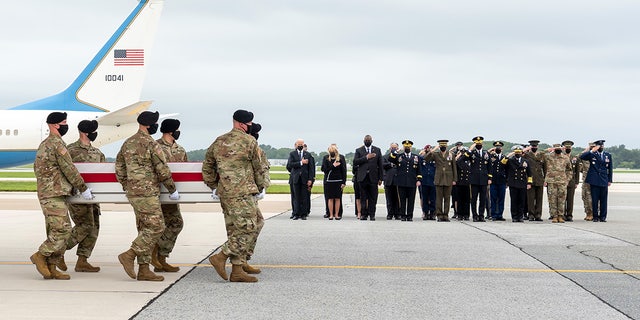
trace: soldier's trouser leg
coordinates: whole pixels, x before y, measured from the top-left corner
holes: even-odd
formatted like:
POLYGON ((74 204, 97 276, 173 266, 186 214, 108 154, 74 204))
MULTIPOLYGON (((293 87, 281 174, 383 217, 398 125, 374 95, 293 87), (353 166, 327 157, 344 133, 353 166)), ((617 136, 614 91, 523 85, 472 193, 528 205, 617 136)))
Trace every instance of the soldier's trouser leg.
POLYGON ((553 183, 549 183, 547 187, 549 206, 550 215, 553 217, 557 217, 563 215, 564 211, 564 203, 566 199, 566 186, 563 184, 553 183))
POLYGON ((564 214, 567 219, 572 219, 573 217, 574 195, 575 197, 575 187, 570 185, 567 189, 566 197, 564 214))
POLYGON ((604 187, 591 185, 592 208, 594 220, 596 217, 600 220, 606 220, 607 212, 608 187, 604 187))
POLYGON ((94 249, 99 233, 99 224, 100 206, 97 204, 82 205, 78 204, 69 204, 69 210, 71 218, 75 224, 71 232, 71 235, 67 242, 67 251, 77 245, 79 245, 75 254, 86 257, 90 257, 93 249, 94 249))
POLYGON ((257 215, 258 211, 257 202, 253 196, 245 196, 236 198, 221 198, 220 202, 223 210, 228 239, 222 246, 222 252, 229 257, 232 264, 237 265, 243 265, 246 261, 249 245, 252 239, 252 236, 256 231, 258 227, 257 215))
POLYGON ((450 207, 450 203, 452 188, 452 186, 436 186, 436 191, 435 212, 438 217, 448 218, 448 215, 450 207))
POLYGON ((523 219, 524 212, 526 207, 526 188, 521 188, 509 187, 509 191, 511 200, 511 207, 510 209, 512 220, 516 220, 523 219))
POLYGON ((590 185, 587 183, 583 183, 582 186, 582 196, 584 211, 587 217, 592 217, 593 215, 591 192, 590 185))
POLYGON ((151 261, 151 254, 155 245, 156 245, 165 228, 165 225, 159 199, 158 197, 129 197, 129 201, 135 211, 138 235, 134 240, 131 247, 137 255, 137 260, 138 264, 149 264, 151 261))
POLYGON ((387 217, 395 217, 399 216, 399 201, 398 197, 397 186, 384 186, 386 203, 387 213, 387 217))
POLYGON ((257 242, 257 239, 264 225, 265 221, 263 216, 261 212, 257 206, 257 218, 256 229, 251 235, 251 239, 250 239, 247 251, 247 261, 254 254, 254 250, 257 242))
POLYGON ((183 227, 183 219, 181 215, 180 209, 178 204, 162 204, 161 206, 165 227, 164 231, 158 241, 158 247, 159 245, 158 254, 161 256, 168 257, 175 245, 177 238, 183 227))
POLYGON ((57 264, 60 258, 66 250, 66 244, 71 234, 71 223, 68 212, 66 201, 64 197, 57 197, 53 198, 43 199, 39 200, 45 219, 47 238, 40 246, 38 251, 47 258, 48 264, 57 264))
POLYGON ((540 219, 542 215, 542 203, 544 188, 543 186, 533 186, 528 190, 527 195, 528 206, 529 214, 533 214, 533 218, 540 219))
POLYGON ((458 194, 458 213, 462 218, 469 219, 470 214, 469 209, 470 211, 470 199, 471 197, 470 186, 467 185, 457 186, 458 194))
POLYGON ((480 220, 484 220, 484 213, 486 208, 487 198, 487 185, 471 185, 472 198, 471 203, 471 209, 474 217, 480 220))

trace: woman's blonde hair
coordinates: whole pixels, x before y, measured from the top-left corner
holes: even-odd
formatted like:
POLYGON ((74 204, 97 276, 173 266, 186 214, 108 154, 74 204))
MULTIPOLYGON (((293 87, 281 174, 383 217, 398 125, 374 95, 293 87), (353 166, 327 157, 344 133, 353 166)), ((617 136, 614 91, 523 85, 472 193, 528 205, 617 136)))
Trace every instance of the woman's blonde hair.
POLYGON ((338 159, 339 161, 339 152, 336 144, 334 143, 329 146, 327 150, 329 154, 329 159, 334 159, 331 157, 331 153, 332 151, 335 152, 335 159, 338 159))

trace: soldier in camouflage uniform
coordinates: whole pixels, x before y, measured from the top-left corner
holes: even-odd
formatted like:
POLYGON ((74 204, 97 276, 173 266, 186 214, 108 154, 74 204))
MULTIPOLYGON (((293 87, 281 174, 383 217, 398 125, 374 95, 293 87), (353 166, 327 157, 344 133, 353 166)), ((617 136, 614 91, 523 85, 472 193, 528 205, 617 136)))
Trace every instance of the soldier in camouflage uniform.
MULTIPOLYGON (((101 268, 92 266, 87 260, 95 246, 99 233, 100 204, 69 204, 69 211, 74 224, 66 249, 69 250, 78 245, 76 253, 78 258, 75 268, 75 272, 98 272, 101 268)), ((95 163, 106 162, 104 154, 98 149, 92 146, 91 142, 95 140, 97 136, 98 122, 95 120, 83 120, 78 124, 79 136, 79 140, 67 146, 73 162, 88 163, 95 163)))
MULTIPOLYGON (((585 181, 589 170, 590 165, 590 161, 586 160, 579 159, 578 168, 582 176, 582 188, 581 197, 583 201, 584 211, 586 215, 584 220, 589 221, 593 221, 593 215, 591 195, 590 185, 585 181)), ((592 141, 587 149, 591 149, 596 145, 592 141)))
POLYGON ((220 276, 225 280, 229 279, 225 267, 226 262, 229 257, 232 264, 231 282, 258 282, 257 278, 249 275, 243 270, 250 248, 258 230, 258 210, 256 196, 269 186, 268 173, 264 165, 256 139, 250 135, 253 117, 253 113, 245 110, 237 110, 233 115, 233 127, 231 131, 218 137, 208 149, 202 168, 204 182, 213 190, 213 194, 219 196, 224 215, 228 239, 221 247, 221 251, 209 258, 210 262, 220 276))
POLYGON ((552 149, 548 149, 553 153, 546 153, 543 162, 546 175, 544 184, 547 188, 547 193, 550 213, 553 223, 564 223, 564 209, 567 193, 567 185, 572 176, 572 167, 569 159, 563 152, 561 144, 554 144, 552 149))
MULTIPOLYGON (((161 204, 165 227, 164 231, 155 247, 151 257, 151 263, 154 267, 154 272, 176 272, 180 270, 179 267, 172 266, 166 262, 175 245, 177 238, 183 227, 183 219, 178 204, 161 204)), ((164 119, 159 130, 164 134, 157 141, 163 152, 167 162, 188 162, 186 150, 176 142, 180 136, 180 121, 176 119, 164 119)))
POLYGON ((72 194, 72 188, 78 189, 84 198, 88 200, 93 198, 91 191, 85 184, 83 179, 74 165, 62 137, 69 130, 66 121, 67 113, 53 112, 46 119, 50 135, 39 145, 34 165, 34 170, 37 181, 37 195, 45 217, 47 238, 40 246, 37 252, 29 258, 36 266, 38 272, 46 279, 59 279, 68 280, 71 276, 60 272, 56 269, 56 265, 64 254, 67 241, 71 234, 71 224, 68 212, 66 197, 72 194))
POLYGON ((579 163, 582 161, 576 156, 571 156, 571 151, 574 144, 572 141, 567 140, 562 143, 566 155, 570 158, 570 162, 572 167, 572 174, 571 178, 568 183, 567 188, 567 198, 566 196, 564 215, 565 221, 569 222, 573 221, 573 212, 575 191, 579 182, 580 172, 579 167, 579 163))
POLYGON ((539 141, 537 140, 529 140, 529 146, 523 149, 524 154, 523 156, 529 166, 533 180, 531 188, 527 190, 527 200, 528 204, 527 208, 529 221, 542 221, 542 204, 545 178, 543 169, 544 152, 537 152, 539 141))
MULTIPOLYGON (((258 206, 257 208, 257 221, 256 228, 249 243, 247 253, 247 260, 250 260, 254 252, 258 237, 264 225, 264 218, 258 206)), ((269 173, 270 165, 268 159, 264 150, 259 148, 262 167, 265 172, 269 173)), ((261 125, 258 123, 252 123, 250 130, 250 133, 257 141, 259 137, 259 131, 261 131, 261 125)), ((245 262, 242 267, 244 271, 250 274, 258 274, 262 271, 260 269, 252 266, 245 262)), ((256 196, 256 200, 260 200, 264 198, 266 191, 266 187, 261 193, 256 196)), ((268 174, 265 177, 267 185, 270 185, 270 178, 268 174)))
POLYGON ((117 180, 121 183, 129 201, 135 212, 138 235, 132 243, 131 249, 117 256, 126 273, 132 278, 136 279, 136 274, 134 270, 134 261, 136 257, 139 265, 137 280, 142 281, 163 281, 164 277, 155 274, 149 268, 152 251, 165 229, 165 225, 159 198, 161 182, 171 194, 169 198, 173 200, 179 200, 179 195, 172 177, 163 152, 160 146, 150 135, 157 132, 159 113, 146 111, 138 115, 139 131, 124 142, 117 156, 115 168, 117 180))

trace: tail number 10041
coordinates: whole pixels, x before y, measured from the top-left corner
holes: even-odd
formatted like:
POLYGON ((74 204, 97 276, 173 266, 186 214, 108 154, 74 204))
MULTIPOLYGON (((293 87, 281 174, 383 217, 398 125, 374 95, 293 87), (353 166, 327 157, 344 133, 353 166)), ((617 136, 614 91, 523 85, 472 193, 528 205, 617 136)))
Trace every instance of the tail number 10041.
POLYGON ((124 76, 122 75, 105 75, 105 81, 124 81, 124 76))

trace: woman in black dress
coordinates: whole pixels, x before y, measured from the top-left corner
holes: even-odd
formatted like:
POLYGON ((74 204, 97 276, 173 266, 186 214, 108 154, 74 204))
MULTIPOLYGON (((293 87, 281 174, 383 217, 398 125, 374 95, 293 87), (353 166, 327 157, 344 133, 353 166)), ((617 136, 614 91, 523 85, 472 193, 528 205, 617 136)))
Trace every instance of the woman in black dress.
POLYGON ((347 171, 346 162, 344 156, 339 154, 336 144, 331 144, 328 149, 329 154, 324 156, 323 159, 321 169, 324 173, 324 178, 323 182, 324 190, 324 195, 327 200, 329 209, 329 220, 340 219, 339 212, 342 196, 343 189, 346 185, 347 171))

